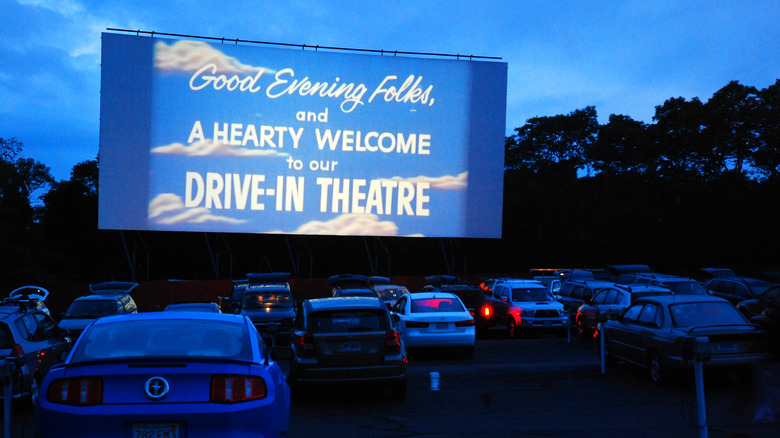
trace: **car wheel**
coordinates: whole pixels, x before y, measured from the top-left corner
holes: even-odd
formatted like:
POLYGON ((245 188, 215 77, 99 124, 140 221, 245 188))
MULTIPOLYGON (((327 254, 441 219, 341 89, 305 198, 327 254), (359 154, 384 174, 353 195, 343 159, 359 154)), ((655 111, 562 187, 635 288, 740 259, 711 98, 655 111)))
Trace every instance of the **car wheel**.
POLYGON ((649 375, 652 382, 657 385, 664 383, 665 377, 665 372, 660 357, 657 353, 653 352, 650 356, 648 364, 649 375))
POLYGON ((578 318, 577 321, 577 329, 579 338, 584 340, 589 338, 592 337, 592 334, 588 328, 586 327, 584 322, 582 318, 578 318))
POLYGON ((508 338, 513 339, 518 337, 518 328, 516 323, 514 319, 512 318, 511 317, 508 321, 507 326, 507 334, 508 338))

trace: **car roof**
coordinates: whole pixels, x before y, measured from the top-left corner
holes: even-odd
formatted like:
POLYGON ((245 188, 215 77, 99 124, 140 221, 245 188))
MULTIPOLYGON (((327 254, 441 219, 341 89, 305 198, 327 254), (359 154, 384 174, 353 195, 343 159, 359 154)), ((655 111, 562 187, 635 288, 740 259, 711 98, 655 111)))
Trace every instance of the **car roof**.
POLYGON ((78 297, 74 301, 101 300, 116 301, 116 298, 123 295, 125 295, 121 293, 116 294, 102 294, 86 295, 78 297))
POLYGON ((610 281, 606 280, 592 279, 570 279, 572 280, 567 280, 563 283, 570 283, 583 286, 588 286, 597 288, 602 287, 616 286, 617 283, 610 281))
POLYGON ((128 293, 132 290, 138 286, 138 283, 130 282, 111 281, 109 282, 105 282, 90 284, 89 287, 90 292, 94 294, 115 294, 128 293))
POLYGON ((665 287, 658 285, 643 284, 639 284, 625 285, 617 284, 616 287, 626 291, 630 293, 638 293, 657 292, 661 294, 670 294, 673 292, 665 287))
POLYGON ((547 288, 542 282, 537 280, 525 279, 508 278, 506 279, 501 279, 496 281, 495 285, 503 284, 514 285, 518 284, 521 285, 526 285, 537 286, 547 288))
POLYGON ((304 304, 309 306, 312 311, 359 308, 373 308, 386 310, 386 304, 378 297, 346 296, 341 297, 320 298, 304 300, 304 304))
POLYGON ((730 303, 726 300, 717 296, 705 295, 696 295, 692 294, 680 295, 673 294, 671 295, 654 295, 640 298, 634 303, 647 302, 655 302, 662 305, 704 302, 713 302, 730 303))
POLYGON ((441 291, 433 291, 431 292, 418 292, 409 295, 410 299, 415 300, 420 299, 443 298, 450 298, 454 297, 457 298, 457 295, 449 292, 441 291))
POLYGON ((96 325, 127 321, 150 321, 180 319, 189 320, 211 320, 245 324, 246 317, 242 315, 225 313, 191 312, 142 312, 138 313, 133 313, 105 316, 98 319, 92 324, 96 325))

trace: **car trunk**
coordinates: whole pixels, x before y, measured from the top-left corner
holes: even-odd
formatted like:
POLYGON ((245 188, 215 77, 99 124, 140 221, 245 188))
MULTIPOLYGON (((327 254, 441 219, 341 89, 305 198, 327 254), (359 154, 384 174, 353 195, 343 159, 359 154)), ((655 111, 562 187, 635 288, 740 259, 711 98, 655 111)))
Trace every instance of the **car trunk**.
POLYGON ((362 309, 317 312, 312 319, 314 343, 318 363, 323 366, 366 366, 383 364, 385 355, 385 345, 387 337, 386 318, 381 312, 362 309))

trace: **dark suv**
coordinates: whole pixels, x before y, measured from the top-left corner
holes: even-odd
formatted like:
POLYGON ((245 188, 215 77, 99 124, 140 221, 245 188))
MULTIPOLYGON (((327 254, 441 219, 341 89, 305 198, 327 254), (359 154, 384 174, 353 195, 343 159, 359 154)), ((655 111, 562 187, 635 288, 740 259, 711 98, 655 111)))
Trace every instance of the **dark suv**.
POLYGON ((276 346, 278 337, 284 337, 285 343, 294 322, 295 314, 295 303, 288 280, 290 273, 254 273, 247 275, 247 281, 243 287, 239 300, 240 304, 237 312, 250 318, 256 328, 266 339, 271 341, 271 345, 276 346))
POLYGON ((75 340, 88 325, 100 317, 112 315, 131 313, 137 313, 137 305, 129 293, 139 285, 133 282, 126 282, 112 281, 92 284, 89 286, 90 294, 76 298, 71 304, 66 312, 61 316, 60 327, 68 330, 75 340))
POLYGON ((72 344, 68 331, 60 328, 51 316, 42 311, 38 310, 36 298, 15 297, 7 298, 0 303, 0 357, 12 358, 16 365, 13 374, 13 398, 26 398, 33 406, 37 401, 39 386, 44 376, 52 366, 62 361, 63 353, 69 352, 72 344))

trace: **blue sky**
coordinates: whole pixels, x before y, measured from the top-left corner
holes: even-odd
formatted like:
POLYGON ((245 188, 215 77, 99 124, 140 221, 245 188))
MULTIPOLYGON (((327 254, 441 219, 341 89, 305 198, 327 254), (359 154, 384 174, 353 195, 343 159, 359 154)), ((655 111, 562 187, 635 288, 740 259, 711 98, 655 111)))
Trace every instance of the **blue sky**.
POLYGON ((0 28, 0 138, 15 137, 24 144, 24 154, 50 166, 55 179, 67 179, 74 164, 96 157, 99 145, 100 35, 108 27, 183 34, 312 45, 502 57, 509 65, 506 128, 508 134, 532 117, 564 114, 589 105, 595 106, 603 123, 610 114, 622 114, 651 123, 655 106, 672 97, 707 99, 731 80, 764 89, 780 78, 780 4, 776 1, 628 1, 564 0, 516 1, 400 1, 386 2, 346 1, 161 1, 151 2, 99 0, 0 0, 3 24, 0 28))

